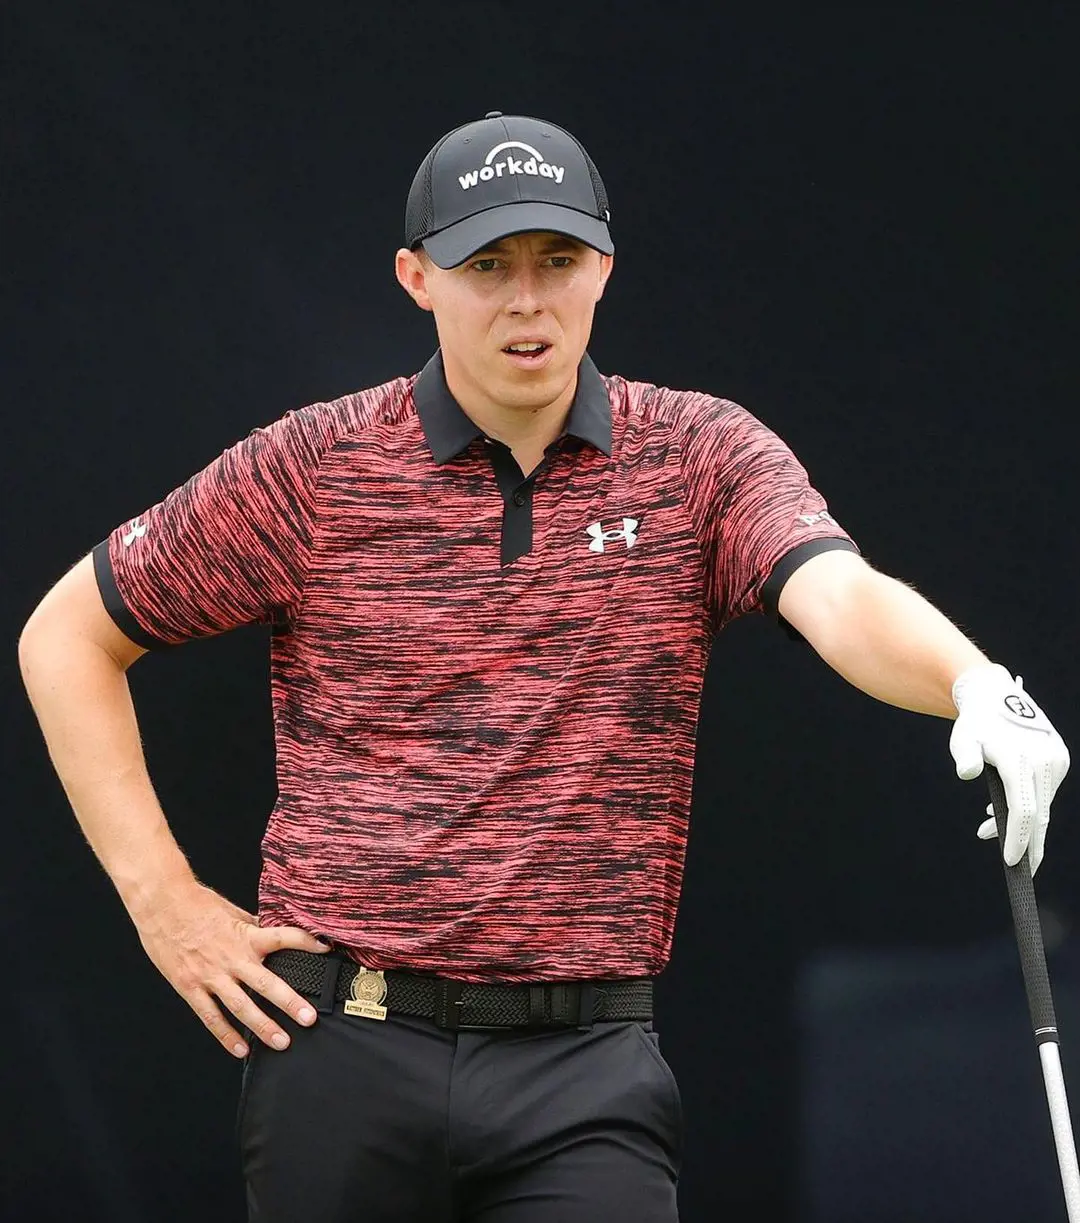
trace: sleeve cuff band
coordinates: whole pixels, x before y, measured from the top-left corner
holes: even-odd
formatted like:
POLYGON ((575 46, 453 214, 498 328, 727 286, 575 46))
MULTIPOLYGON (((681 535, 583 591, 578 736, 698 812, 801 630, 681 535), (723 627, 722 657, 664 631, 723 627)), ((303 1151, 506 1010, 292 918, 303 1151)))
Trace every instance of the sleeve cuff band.
POLYGON ((107 538, 93 548, 93 563, 95 575, 105 608, 117 626, 130 640, 148 650, 158 650, 169 648, 169 644, 154 637, 141 627, 125 604, 116 583, 109 555, 109 539, 107 538))
POLYGON ((807 561, 818 554, 832 550, 842 550, 858 553, 858 549, 854 543, 845 538, 823 538, 809 541, 797 546, 786 554, 775 564, 769 577, 762 588, 761 601, 764 608, 769 614, 776 614, 780 595, 784 586, 793 573, 807 561))

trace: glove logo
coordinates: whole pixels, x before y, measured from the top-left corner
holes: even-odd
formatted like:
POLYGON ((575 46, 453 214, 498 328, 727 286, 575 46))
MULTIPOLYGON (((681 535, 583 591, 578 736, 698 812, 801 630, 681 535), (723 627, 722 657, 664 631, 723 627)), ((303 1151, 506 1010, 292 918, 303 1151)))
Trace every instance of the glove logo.
POLYGON ((1027 719, 1035 719, 1037 715, 1034 710, 1017 695, 1009 695, 1004 700, 1005 705, 1014 715, 1027 719))

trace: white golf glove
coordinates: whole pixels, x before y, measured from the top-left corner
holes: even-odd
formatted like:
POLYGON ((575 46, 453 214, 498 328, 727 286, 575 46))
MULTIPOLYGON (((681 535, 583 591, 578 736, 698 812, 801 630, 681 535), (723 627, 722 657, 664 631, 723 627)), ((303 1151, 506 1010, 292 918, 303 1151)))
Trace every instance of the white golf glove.
MULTIPOLYGON (((1003 855, 1007 864, 1016 865, 1027 852, 1032 876, 1042 861, 1052 800, 1071 763, 1067 747, 1046 716, 1025 691, 1020 676, 1014 681, 1008 670, 999 664, 983 664, 968 669, 956 679, 951 693, 959 713, 950 736, 950 748, 959 778, 970 781, 982 773, 985 761, 997 768, 1004 788, 1008 811, 1003 855)), ((991 840, 997 833, 992 806, 986 808, 991 817, 978 828, 978 837, 991 840)))

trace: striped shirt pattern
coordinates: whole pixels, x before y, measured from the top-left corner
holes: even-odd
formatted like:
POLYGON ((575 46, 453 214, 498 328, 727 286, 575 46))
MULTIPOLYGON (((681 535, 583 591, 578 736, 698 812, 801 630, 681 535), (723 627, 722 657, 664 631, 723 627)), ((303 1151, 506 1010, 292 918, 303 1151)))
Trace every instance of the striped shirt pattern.
POLYGON ((787 446, 748 411, 728 400, 595 374, 611 412, 611 453, 564 434, 533 489, 532 549, 506 564, 499 555, 504 502, 482 435, 444 462, 436 463, 415 404, 415 375, 294 411, 254 431, 144 513, 115 529, 94 551, 95 568, 106 605, 127 634, 148 647, 175 645, 253 623, 269 624, 278 795, 263 840, 258 914, 262 925, 296 925, 333 940, 366 967, 435 972, 466 981, 527 981, 655 975, 669 959, 683 874, 700 697, 711 640, 728 621, 766 606, 769 578, 806 545, 855 549, 787 446))

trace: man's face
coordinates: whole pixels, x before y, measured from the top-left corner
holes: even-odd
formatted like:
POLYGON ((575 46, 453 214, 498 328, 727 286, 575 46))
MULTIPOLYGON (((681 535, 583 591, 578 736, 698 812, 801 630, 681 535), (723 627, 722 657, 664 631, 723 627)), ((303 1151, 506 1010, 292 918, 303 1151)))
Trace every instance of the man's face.
POLYGON ((474 253, 463 265, 441 270, 424 254, 403 249, 397 252, 397 279, 420 307, 433 312, 448 379, 502 406, 536 410, 556 400, 573 380, 590 335, 594 311, 613 266, 613 259, 575 240, 551 233, 533 232, 509 237, 474 253), (544 346, 530 353, 510 351, 508 346, 531 342, 544 346))

